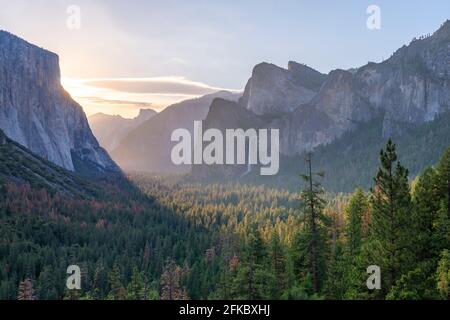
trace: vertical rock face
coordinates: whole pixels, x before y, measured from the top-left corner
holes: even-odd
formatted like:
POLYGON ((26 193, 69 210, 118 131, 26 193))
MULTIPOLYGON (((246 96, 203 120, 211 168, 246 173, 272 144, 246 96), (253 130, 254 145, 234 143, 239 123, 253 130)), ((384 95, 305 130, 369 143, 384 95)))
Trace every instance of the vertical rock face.
MULTIPOLYGON (((357 123, 364 123, 373 119, 381 119, 383 126, 382 135, 386 137, 396 134, 401 134, 402 128, 418 126, 426 122, 434 120, 437 115, 450 111, 450 21, 446 21, 436 32, 429 36, 413 40, 410 44, 399 49, 387 60, 380 63, 369 63, 365 66, 347 71, 338 69, 324 75, 304 65, 289 61, 288 70, 266 63, 262 63, 256 66, 248 82, 243 96, 239 102, 241 106, 251 111, 265 122, 263 126, 280 130, 280 152, 285 155, 292 156, 332 142, 345 132, 353 129, 357 123)), ((232 110, 228 114, 224 111, 207 116, 210 122, 230 124, 230 128, 239 127, 226 120, 233 119, 232 110)))
POLYGON ((355 73, 354 80, 357 84, 357 92, 375 108, 384 112, 385 116, 383 131, 386 136, 396 129, 396 123, 418 124, 433 120, 437 114, 450 110, 450 21, 447 20, 433 35, 413 40, 408 46, 404 46, 398 50, 387 60, 378 64, 370 63, 360 69, 355 73))
POLYGON ((359 95, 355 89, 356 84, 351 73, 343 70, 334 70, 328 75, 319 92, 308 104, 302 105, 291 113, 285 116, 275 120, 270 123, 271 127, 280 129, 280 149, 281 153, 290 156, 312 150, 317 146, 329 143, 354 126, 354 123, 367 121, 373 117, 374 113, 370 105, 359 95))
POLYGON ((288 69, 284 69, 272 64, 262 63, 254 67, 252 75, 247 84, 242 98, 239 101, 242 106, 259 115, 266 114, 276 114, 290 112, 302 104, 309 102, 314 96, 320 88, 326 76, 304 65, 293 62, 289 62, 288 69))
POLYGON ((57 55, 40 48, 4 31, 0 31, 0 127, 7 136, 39 155, 60 166, 73 171, 91 171, 106 172, 110 171, 117 172, 118 168, 108 155, 99 145, 91 131, 81 106, 77 104, 63 88, 60 83, 60 77, 59 60, 57 55))

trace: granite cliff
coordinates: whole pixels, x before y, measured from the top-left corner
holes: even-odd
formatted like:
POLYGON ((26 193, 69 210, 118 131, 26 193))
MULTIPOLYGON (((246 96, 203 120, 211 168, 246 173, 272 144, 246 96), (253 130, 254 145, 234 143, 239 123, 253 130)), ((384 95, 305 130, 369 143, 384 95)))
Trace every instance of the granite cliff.
POLYGON ((48 160, 68 170, 83 173, 95 173, 118 172, 118 168, 104 149, 100 147, 90 128, 85 114, 79 104, 74 101, 61 85, 60 78, 59 59, 57 55, 27 42, 7 32, 0 31, 0 127, 9 138, 17 142, 43 158, 48 160))

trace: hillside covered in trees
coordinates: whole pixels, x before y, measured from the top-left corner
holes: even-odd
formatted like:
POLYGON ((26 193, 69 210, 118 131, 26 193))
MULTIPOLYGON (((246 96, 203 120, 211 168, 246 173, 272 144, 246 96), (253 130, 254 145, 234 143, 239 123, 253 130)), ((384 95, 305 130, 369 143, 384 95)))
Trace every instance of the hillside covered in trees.
POLYGON ((302 299, 448 299, 450 274, 450 148, 445 152, 435 166, 429 168, 411 182, 407 169, 399 162, 395 146, 390 140, 379 156, 379 168, 369 192, 358 188, 353 194, 327 193, 321 185, 327 181, 327 174, 316 173, 314 154, 311 159, 312 171, 302 172, 298 179, 299 193, 258 186, 223 184, 202 185, 181 183, 142 175, 133 175, 127 180, 97 182, 95 196, 65 195, 38 185, 31 185, 24 180, 2 178, 0 199, 0 299, 302 299), (82 290, 69 292, 65 287, 67 267, 72 264, 80 265, 82 272, 82 290), (381 290, 369 290, 366 285, 368 265, 378 265, 382 272, 381 290))
MULTIPOLYGON (((326 177, 323 181, 323 186, 330 192, 351 192, 360 187, 366 190, 370 189, 379 164, 378 152, 386 145, 386 138, 382 137, 383 123, 381 116, 366 123, 358 123, 354 129, 344 133, 341 137, 328 144, 317 147, 314 151, 314 163, 317 170, 326 172, 326 177)), ((417 126, 413 126, 402 123, 396 123, 397 131, 392 133, 392 139, 396 142, 399 160, 410 171, 410 179, 422 173, 424 169, 435 164, 439 159, 448 146, 448 138, 450 134, 450 111, 438 116, 432 121, 417 126)), ((298 191, 297 173, 307 170, 303 155, 287 157, 282 155, 280 159, 280 171, 276 176, 270 177, 260 176, 257 170, 246 176, 239 179, 241 183, 253 184, 257 185, 264 184, 271 187, 287 189, 291 191, 298 191)), ((222 181, 227 178, 222 176, 210 177, 209 182, 222 181)))

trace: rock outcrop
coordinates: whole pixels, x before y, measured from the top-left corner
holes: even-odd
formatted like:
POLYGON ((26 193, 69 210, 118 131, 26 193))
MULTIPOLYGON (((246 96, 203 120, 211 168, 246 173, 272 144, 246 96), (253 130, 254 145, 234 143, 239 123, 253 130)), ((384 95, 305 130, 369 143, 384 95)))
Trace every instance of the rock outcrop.
POLYGON ((119 170, 104 149, 101 148, 92 133, 85 115, 82 109, 61 86, 60 79, 59 59, 57 55, 29 43, 7 32, 0 31, 0 127, 9 138, 19 143, 38 155, 68 170, 82 172, 118 172, 119 170))
POLYGON ((276 114, 290 112, 294 110, 300 105, 308 102, 313 98, 320 88, 325 79, 324 75, 313 69, 304 65, 291 61, 288 65, 288 69, 281 68, 273 64, 265 63, 258 64, 253 70, 252 75, 245 88, 244 93, 239 102, 242 106, 259 115, 264 114, 276 114))

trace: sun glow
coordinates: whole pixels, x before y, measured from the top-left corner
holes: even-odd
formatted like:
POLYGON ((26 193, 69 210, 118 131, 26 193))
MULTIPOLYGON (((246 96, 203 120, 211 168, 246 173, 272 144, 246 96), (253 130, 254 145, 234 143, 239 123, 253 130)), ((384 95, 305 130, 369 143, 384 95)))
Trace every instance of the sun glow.
POLYGON ((159 112, 169 105, 188 99, 195 98, 205 94, 216 92, 224 89, 209 86, 206 84, 189 80, 183 77, 172 77, 134 78, 101 78, 79 79, 63 77, 61 81, 62 85, 77 102, 81 105, 88 116, 101 112, 102 113, 114 115, 120 115, 126 118, 133 118, 138 114, 140 109, 152 109, 159 112))
POLYGON ((133 118, 138 114, 140 109, 146 109, 151 108, 158 112, 171 103, 169 100, 157 99, 153 96, 149 96, 144 94, 134 94, 106 88, 102 88, 90 85, 89 82, 92 80, 67 78, 63 78, 61 82, 63 86, 68 92, 83 108, 88 117, 96 113, 102 113, 114 115, 120 115, 126 118, 133 118))

